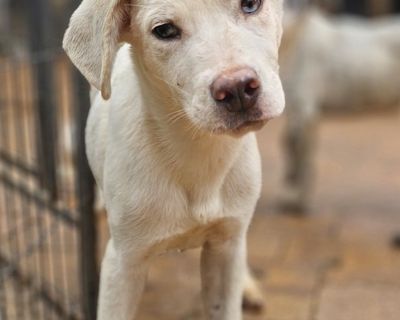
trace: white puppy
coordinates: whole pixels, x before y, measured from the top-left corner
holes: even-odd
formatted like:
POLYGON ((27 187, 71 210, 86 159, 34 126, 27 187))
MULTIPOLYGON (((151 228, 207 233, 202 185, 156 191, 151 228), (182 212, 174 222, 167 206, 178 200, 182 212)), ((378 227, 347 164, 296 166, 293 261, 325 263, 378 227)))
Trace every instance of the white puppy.
POLYGON ((102 265, 98 316, 100 320, 130 320, 134 318, 145 282, 147 270, 152 257, 170 250, 203 247, 201 262, 204 304, 207 319, 241 320, 241 302, 246 265, 246 233, 259 195, 261 183, 260 160, 254 131, 261 128, 267 121, 281 114, 284 108, 284 96, 278 72, 278 49, 281 37, 282 0, 240 0, 84 0, 72 17, 64 39, 64 46, 72 61, 103 95, 92 93, 92 105, 86 132, 88 157, 97 182, 103 191, 111 235, 102 265), (119 49, 121 42, 129 43, 119 49))
POLYGON ((317 10, 309 10, 299 14, 288 14, 285 19, 284 35, 281 49, 280 60, 282 67, 282 78, 286 94, 288 122, 286 133, 287 161, 288 165, 287 178, 286 202, 295 209, 304 210, 309 204, 313 173, 312 166, 316 135, 315 129, 321 112, 349 112, 400 106, 400 18, 386 18, 373 21, 354 17, 327 17, 317 10))

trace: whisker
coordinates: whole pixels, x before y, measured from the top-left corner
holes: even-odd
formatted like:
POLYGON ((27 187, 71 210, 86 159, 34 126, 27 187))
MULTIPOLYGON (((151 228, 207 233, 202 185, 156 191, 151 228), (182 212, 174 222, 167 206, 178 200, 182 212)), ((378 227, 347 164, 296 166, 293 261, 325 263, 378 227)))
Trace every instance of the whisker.
POLYGON ((177 110, 177 111, 170 113, 167 118, 167 123, 172 124, 186 117, 186 112, 183 110, 177 110))
POLYGON ((182 93, 187 96, 191 96, 188 92, 181 88, 176 86, 177 87, 173 86, 164 79, 156 75, 152 75, 156 78, 164 83, 170 88, 172 89, 176 89, 182 93))

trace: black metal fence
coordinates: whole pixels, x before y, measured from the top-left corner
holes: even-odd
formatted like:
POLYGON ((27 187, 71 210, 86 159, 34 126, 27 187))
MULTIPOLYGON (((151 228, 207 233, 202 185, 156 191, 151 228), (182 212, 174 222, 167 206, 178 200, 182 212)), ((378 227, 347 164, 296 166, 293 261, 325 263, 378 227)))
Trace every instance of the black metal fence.
POLYGON ((89 101, 87 83, 74 70, 61 50, 61 36, 73 7, 80 1, 48 0, 0 0, 2 15, 9 23, 1 23, 0 38, 0 320, 73 319, 95 319, 97 287, 96 233, 94 209, 94 183, 87 164, 84 149, 84 128, 89 107, 89 101))

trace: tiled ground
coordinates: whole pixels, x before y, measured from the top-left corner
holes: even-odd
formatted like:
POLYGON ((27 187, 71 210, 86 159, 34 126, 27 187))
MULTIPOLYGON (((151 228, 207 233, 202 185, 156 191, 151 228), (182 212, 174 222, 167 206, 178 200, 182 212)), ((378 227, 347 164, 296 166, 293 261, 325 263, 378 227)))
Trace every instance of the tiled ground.
MULTIPOLYGON (((400 116, 391 114, 381 116, 325 120, 321 125, 317 163, 318 175, 312 212, 304 218, 277 213, 277 207, 283 166, 279 143, 282 127, 282 120, 271 123, 260 135, 260 145, 264 160, 264 185, 263 192, 249 236, 249 253, 250 263, 261 283, 268 303, 267 311, 258 315, 246 315, 245 320, 400 320, 400 252, 390 246, 391 238, 396 232, 400 233, 400 116)), ((163 256, 153 265, 139 316, 139 320, 202 320, 198 260, 198 251, 163 256)))

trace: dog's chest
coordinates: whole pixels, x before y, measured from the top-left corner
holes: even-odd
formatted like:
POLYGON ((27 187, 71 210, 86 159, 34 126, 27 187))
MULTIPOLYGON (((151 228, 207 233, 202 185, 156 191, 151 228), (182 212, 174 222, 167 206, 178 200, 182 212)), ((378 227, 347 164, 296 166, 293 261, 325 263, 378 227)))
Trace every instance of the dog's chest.
POLYGON ((151 247, 148 252, 148 256, 152 256, 162 254, 171 251, 183 251, 200 247, 207 242, 223 242, 233 238, 240 230, 240 221, 234 218, 222 218, 206 224, 196 226, 191 228, 186 231, 164 239, 158 242, 151 247))

